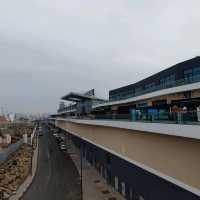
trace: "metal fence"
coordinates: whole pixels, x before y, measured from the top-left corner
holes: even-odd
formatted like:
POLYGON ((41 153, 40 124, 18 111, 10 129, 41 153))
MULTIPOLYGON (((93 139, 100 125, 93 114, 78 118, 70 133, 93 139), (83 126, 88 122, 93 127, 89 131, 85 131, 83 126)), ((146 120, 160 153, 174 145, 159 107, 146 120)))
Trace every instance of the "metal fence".
MULTIPOLYGON (((137 113, 135 119, 132 115, 132 121, 157 122, 173 123, 184 124, 198 124, 198 112, 194 111, 188 111, 186 112, 182 111, 180 112, 165 112, 147 113, 137 113)), ((199 123, 200 125, 200 122, 199 123)))
POLYGON ((22 139, 17 142, 8 146, 6 149, 0 150, 0 164, 5 161, 8 157, 18 149, 19 149, 19 148, 23 143, 23 139, 22 139))

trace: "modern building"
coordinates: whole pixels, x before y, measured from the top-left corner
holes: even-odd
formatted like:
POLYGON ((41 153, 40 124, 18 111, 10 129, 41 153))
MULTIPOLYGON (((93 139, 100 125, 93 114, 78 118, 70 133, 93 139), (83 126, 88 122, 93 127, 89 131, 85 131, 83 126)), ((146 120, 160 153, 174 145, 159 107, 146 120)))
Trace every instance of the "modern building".
POLYGON ((65 101, 72 102, 72 103, 65 105, 64 102, 61 102, 59 106, 58 113, 57 115, 65 117, 70 116, 80 116, 78 117, 90 115, 92 111, 92 107, 101 103, 105 103, 106 101, 106 100, 99 98, 95 96, 95 90, 93 89, 91 90, 90 90, 85 93, 70 92, 70 93, 62 97, 61 100, 65 101))
POLYGON ((197 109, 200 105, 200 57, 196 57, 194 58, 175 65, 158 73, 136 83, 127 86, 112 90, 109 93, 109 102, 104 104, 94 106, 94 110, 98 113, 109 114, 130 114, 132 110, 138 110, 142 112, 142 118, 145 119, 152 113, 163 113, 163 119, 168 120, 172 119, 172 115, 168 114, 174 112, 184 110, 184 109, 188 111, 187 120, 193 121, 197 121, 197 109))
POLYGON ((177 64, 160 72, 149 77, 136 83, 127 86, 112 90, 109 93, 109 100, 112 101, 116 101, 130 98, 161 90, 189 84, 199 82, 200 80, 200 57, 196 57, 194 58, 177 64))
POLYGON ((183 62, 150 77, 135 84, 110 91, 110 101, 97 104, 89 104, 89 110, 86 109, 87 101, 92 101, 83 95, 71 93, 61 99, 75 101, 76 108, 73 112, 69 110, 67 111, 79 117, 60 117, 60 112, 50 119, 50 123, 56 127, 63 133, 67 135, 68 140, 76 146, 85 160, 98 171, 101 176, 117 191, 123 195, 125 200, 200 200, 200 125, 198 121, 198 117, 200 113, 200 77, 199 79, 200 56, 196 58, 183 62), (149 114, 154 118, 155 110, 159 116, 164 117, 162 121, 150 120, 154 123, 148 123, 141 119, 149 114), (140 111, 140 121, 135 120, 135 111, 140 111), (184 120, 189 121, 189 124, 175 123, 175 118, 178 118, 178 122, 184 120), (193 114, 188 119, 188 112, 193 114), (160 115, 166 112, 169 115, 160 115), (181 119, 179 113, 185 118, 181 119), (141 112, 145 112, 143 117, 141 112), (177 117, 173 113, 178 113, 177 117))

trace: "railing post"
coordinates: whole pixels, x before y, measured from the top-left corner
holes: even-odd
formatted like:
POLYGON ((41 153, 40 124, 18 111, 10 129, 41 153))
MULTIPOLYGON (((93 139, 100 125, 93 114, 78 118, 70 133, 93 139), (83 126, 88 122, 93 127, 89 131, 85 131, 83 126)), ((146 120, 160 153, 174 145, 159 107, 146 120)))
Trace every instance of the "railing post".
POLYGON ((182 120, 182 113, 180 112, 178 112, 177 115, 178 124, 182 124, 183 123, 182 120))
POLYGON ((200 111, 197 111, 197 121, 200 122, 200 111))

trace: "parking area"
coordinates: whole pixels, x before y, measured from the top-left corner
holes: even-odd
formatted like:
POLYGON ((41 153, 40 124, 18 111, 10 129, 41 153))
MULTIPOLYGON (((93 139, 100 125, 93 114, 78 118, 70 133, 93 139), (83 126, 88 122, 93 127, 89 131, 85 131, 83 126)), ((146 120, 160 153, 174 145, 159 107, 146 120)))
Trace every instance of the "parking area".
POLYGON ((80 152, 79 150, 73 143, 70 139, 68 134, 58 129, 52 128, 53 134, 59 149, 63 152, 64 155, 70 156, 79 172, 80 179, 82 174, 82 184, 83 196, 83 200, 124 200, 124 197, 119 193, 115 191, 112 187, 107 184, 105 179, 101 176, 95 168, 88 163, 86 159, 82 157, 82 163, 81 161, 80 152))

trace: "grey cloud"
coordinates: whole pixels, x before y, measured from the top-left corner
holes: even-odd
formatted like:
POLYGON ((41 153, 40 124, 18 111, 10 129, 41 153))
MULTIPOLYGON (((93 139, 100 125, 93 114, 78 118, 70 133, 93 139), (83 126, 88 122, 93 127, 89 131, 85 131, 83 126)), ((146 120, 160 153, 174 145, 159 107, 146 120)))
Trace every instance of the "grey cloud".
POLYGON ((9 111, 18 112, 55 112, 60 97, 71 90, 82 91, 92 88, 96 88, 101 97, 107 97, 108 90, 137 81, 143 78, 180 61, 199 55, 200 15, 199 11, 200 3, 198 0, 171 0, 167 1, 161 0, 154 0, 150 1, 144 0, 112 0, 108 1, 74 0, 75 1, 61 0, 56 1, 50 0, 32 0, 28 1, 24 0, 14 1, 8 0, 1 2, 0 13, 0 57, 1 63, 0 68, 1 72, 0 77, 0 105, 6 105, 9 111))

